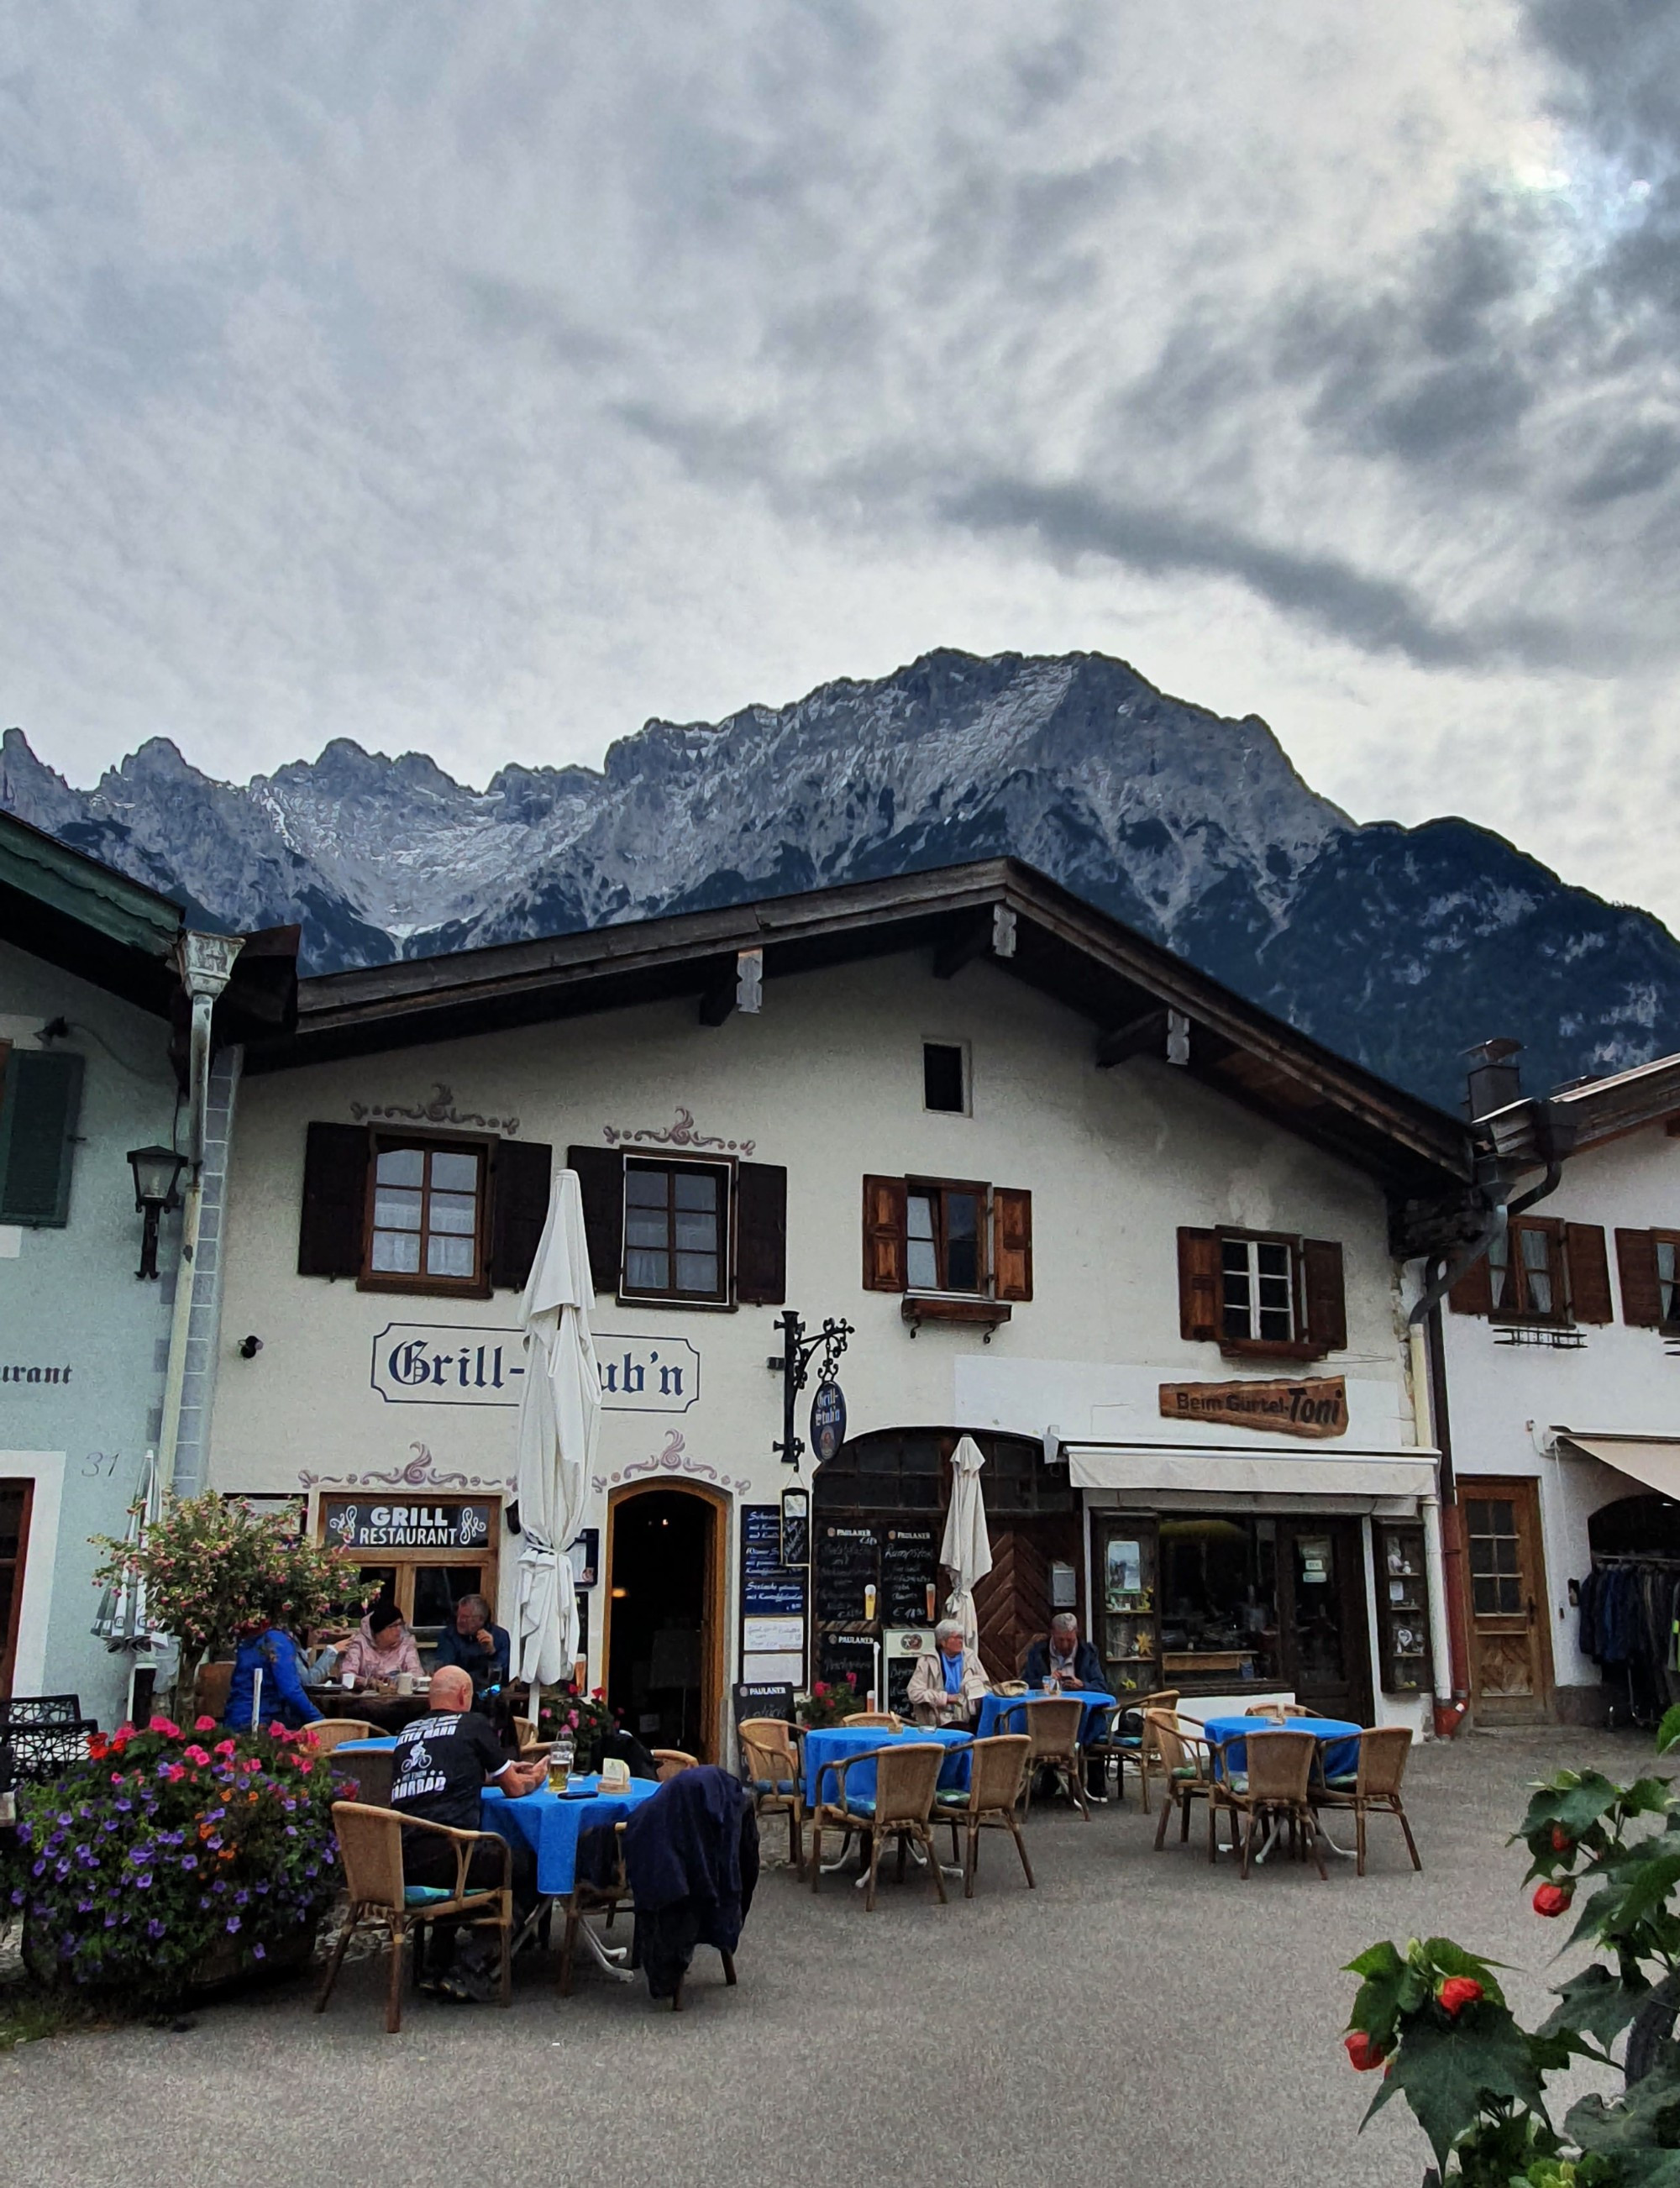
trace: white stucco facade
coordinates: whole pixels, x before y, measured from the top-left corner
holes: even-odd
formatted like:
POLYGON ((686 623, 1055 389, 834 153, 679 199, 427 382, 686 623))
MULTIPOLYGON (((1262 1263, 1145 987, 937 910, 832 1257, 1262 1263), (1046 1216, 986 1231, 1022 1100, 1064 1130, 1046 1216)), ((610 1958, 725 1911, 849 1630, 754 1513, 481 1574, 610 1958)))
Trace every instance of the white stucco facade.
MULTIPOLYGON (((471 1301, 395 1295, 296 1273, 307 1125, 426 1111, 493 1121, 552 1148, 558 1169, 570 1144, 736 1154, 787 1168, 786 1301, 811 1323, 841 1316, 856 1327, 842 1371, 851 1434, 921 1425, 1057 1433, 1063 1444, 1238 1444, 1245 1458, 1290 1469, 1337 1447, 1246 1430, 1206 1436, 1160 1418, 1161 1383, 1277 1376, 1277 1367, 1238 1365, 1179 1334, 1178 1227, 1227 1225, 1339 1241, 1344 1254, 1347 1347, 1300 1372, 1347 1379, 1347 1464, 1378 1467, 1419 1442, 1384 1192, 1367 1176, 1153 1057, 1095 1069, 1090 1024, 984 961, 937 983, 922 954, 905 954, 776 980, 760 1013, 702 1027, 688 1000, 245 1077, 229 1183, 221 1349, 209 1477, 223 1491, 273 1494, 381 1484, 392 1494, 501 1490, 514 1471, 517 1294, 471 1301), (1031 1191, 1034 1293, 988 1340, 978 1328, 905 1327, 899 1297, 863 1289, 860 1187, 868 1173, 975 1181, 1031 1191), (961 1044, 969 1060, 969 1114, 931 1114, 923 1105, 922 1042, 961 1044), (446 1355, 443 1383, 404 1381, 446 1355), (262 1340, 254 1358, 239 1356, 246 1334, 262 1340)), ((665 1475, 740 1502, 775 1502, 790 1479, 771 1449, 782 1428, 775 1307, 626 1304, 600 1294, 594 1331, 608 1387, 588 1524, 603 1527, 611 1491, 665 1475)), ((1350 1512, 1380 1509, 1381 1483, 1353 1475, 1329 1501, 1350 1512)), ((737 1550, 732 1531, 724 1559, 726 1633, 736 1633, 737 1550)), ((1421 1704, 1395 1705, 1421 1727, 1421 1704)))

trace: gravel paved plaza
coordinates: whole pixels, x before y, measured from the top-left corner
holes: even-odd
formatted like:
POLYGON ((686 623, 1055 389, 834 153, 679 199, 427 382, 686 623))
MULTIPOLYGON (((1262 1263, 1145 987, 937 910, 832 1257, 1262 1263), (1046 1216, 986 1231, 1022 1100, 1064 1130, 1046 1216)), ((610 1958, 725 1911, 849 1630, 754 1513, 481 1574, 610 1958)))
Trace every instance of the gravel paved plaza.
MULTIPOLYGON (((1029 1894, 1006 1843, 988 1835, 977 1900, 939 1907, 919 1875, 865 1916, 860 1892, 829 1878, 815 1899, 782 1868, 768 1866, 740 1954, 741 1987, 726 1992, 714 1954, 699 1954, 679 2017, 585 1971, 572 1999, 561 2000, 537 1960, 521 1962, 510 2012, 410 2001, 400 2036, 382 2033, 381 1965, 349 1965, 323 2019, 302 1982, 202 2010, 185 2033, 135 2027, 41 2041, 0 2059, 0 2180, 58 2188, 118 2178, 129 2188, 245 2188, 577 2175, 633 2188, 792 2180, 1097 2184, 1143 2177, 1257 2187, 1418 2188, 1424 2146, 1401 2106, 1356 2135, 1374 2083, 1350 2071, 1339 2045, 1353 1987, 1339 1967, 1374 1937, 1445 1933, 1511 1967, 1507 1988, 1525 2019, 1542 2010, 1558 1933, 1528 1911, 1521 1850, 1504 1847, 1531 1779, 1563 1762, 1631 1777, 1651 1761, 1643 1737, 1554 1731, 1467 1737, 1414 1755, 1407 1790, 1426 1869, 1413 1875, 1395 1826, 1374 1823, 1370 1875, 1333 1861, 1329 1881, 1276 1860, 1244 1884, 1225 1857, 1210 1872, 1199 1840, 1154 1854, 1152 1824, 1136 1808, 1035 1809, 1029 1836, 1040 1887, 1029 1894)), ((786 1841, 767 1819, 765 1852, 773 1862, 786 1841)))

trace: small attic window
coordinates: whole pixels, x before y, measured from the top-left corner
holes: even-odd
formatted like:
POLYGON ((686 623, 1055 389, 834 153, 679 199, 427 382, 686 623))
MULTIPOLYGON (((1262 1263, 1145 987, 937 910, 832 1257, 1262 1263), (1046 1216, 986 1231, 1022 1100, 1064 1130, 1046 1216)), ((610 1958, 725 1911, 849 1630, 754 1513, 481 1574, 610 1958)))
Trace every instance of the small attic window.
POLYGON ((965 1048, 961 1045, 927 1042, 923 1043, 924 1106, 927 1111, 959 1114, 967 1113, 968 1107, 965 1048))

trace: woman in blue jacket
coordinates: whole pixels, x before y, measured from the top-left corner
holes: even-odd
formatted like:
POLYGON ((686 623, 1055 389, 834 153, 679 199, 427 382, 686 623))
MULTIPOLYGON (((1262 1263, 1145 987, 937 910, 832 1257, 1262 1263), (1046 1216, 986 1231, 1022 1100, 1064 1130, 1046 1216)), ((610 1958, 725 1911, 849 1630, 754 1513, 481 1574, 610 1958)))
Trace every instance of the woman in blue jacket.
POLYGON ((261 1724, 278 1722, 293 1731, 320 1719, 322 1713, 309 1699, 300 1679, 296 1646, 290 1634, 265 1621, 253 1622, 240 1632, 223 1721, 233 1729, 246 1729, 251 1726, 257 1672, 262 1671, 261 1724))

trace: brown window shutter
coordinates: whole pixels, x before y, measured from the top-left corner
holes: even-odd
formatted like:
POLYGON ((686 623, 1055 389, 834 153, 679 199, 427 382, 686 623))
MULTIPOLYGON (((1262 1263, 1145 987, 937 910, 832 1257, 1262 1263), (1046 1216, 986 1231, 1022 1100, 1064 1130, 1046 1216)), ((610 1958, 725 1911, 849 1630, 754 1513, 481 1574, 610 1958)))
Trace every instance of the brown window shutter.
POLYGON ((1487 1259, 1485 1252, 1451 1287, 1447 1295, 1447 1303, 1451 1311, 1487 1317, 1491 1316, 1492 1308, 1491 1274, 1487 1259))
POLYGON ((783 1304, 786 1299, 787 1171, 784 1166, 741 1162, 736 1174, 736 1298, 741 1304, 783 1304))
POLYGON ((623 1230, 623 1157, 619 1150, 574 1146, 567 1149, 567 1164, 578 1177, 593 1282, 596 1290, 617 1294, 622 1273, 623 1230))
POLYGON ((905 1179, 866 1176, 863 1181, 863 1287, 868 1289, 902 1293, 907 1289, 906 1189, 905 1179))
POLYGON ((493 1221, 490 1278, 493 1288, 524 1289, 544 1227, 550 1193, 553 1150, 546 1144, 503 1139, 498 1142, 493 1159, 493 1221))
POLYGON ((362 1272, 370 1142, 366 1127, 313 1121, 307 1128, 302 1204, 296 1272, 304 1276, 358 1278, 362 1272))
POLYGON ((1623 1320, 1628 1325, 1655 1328, 1661 1325, 1661 1294, 1658 1279, 1655 1242, 1650 1231, 1617 1228, 1615 1235, 1623 1320))
POLYGON ((1571 1310, 1576 1321, 1589 1324, 1608 1324, 1614 1319, 1604 1231, 1602 1227, 1570 1222, 1564 1225, 1564 1245, 1571 1310))
POLYGON ((994 1296, 1001 1301, 1029 1301, 1033 1295, 1032 1228, 1031 1193, 1026 1189, 995 1187, 992 1193, 994 1296))
POLYGON ((1221 1311, 1218 1240, 1213 1230, 1181 1227, 1177 1232, 1181 1322, 1181 1337, 1194 1340, 1217 1340, 1221 1335, 1221 1311))
POLYGON ((1342 1245, 1339 1242, 1306 1239, 1301 1244, 1305 1330, 1306 1339, 1318 1353, 1345 1351, 1347 1345, 1345 1299, 1342 1245))

